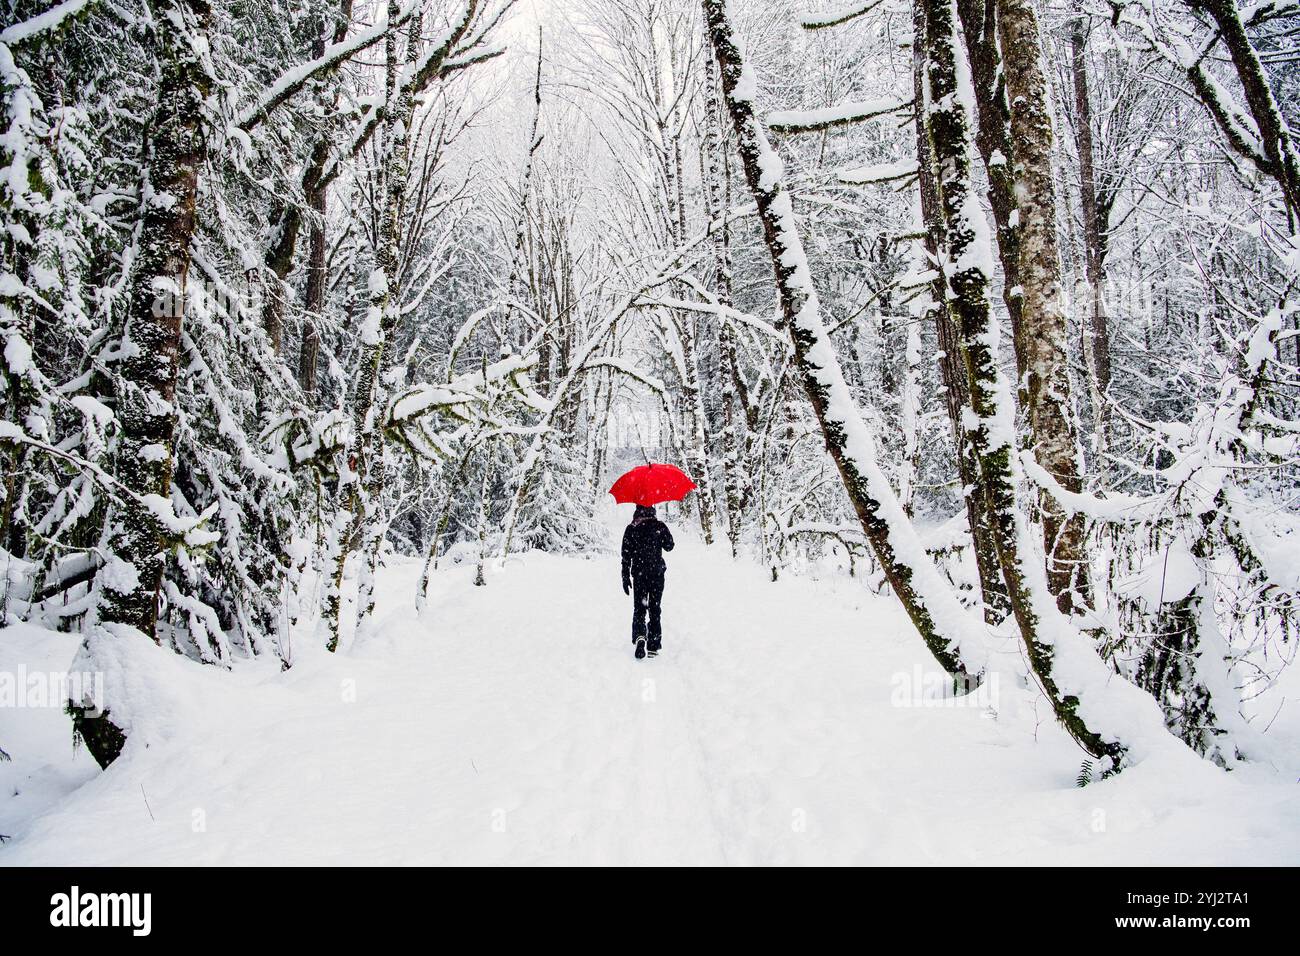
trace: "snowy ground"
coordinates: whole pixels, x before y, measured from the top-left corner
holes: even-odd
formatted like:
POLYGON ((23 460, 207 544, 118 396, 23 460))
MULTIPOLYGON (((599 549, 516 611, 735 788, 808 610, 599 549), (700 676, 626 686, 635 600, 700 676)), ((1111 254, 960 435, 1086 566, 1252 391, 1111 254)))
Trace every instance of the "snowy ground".
MULTIPOLYGON (((474 589, 466 565, 437 573, 426 618, 418 619, 411 602, 419 565, 401 562, 383 573, 377 639, 336 658, 298 644, 296 666, 284 675, 270 662, 240 667, 233 675, 168 661, 167 733, 99 774, 87 754, 71 749, 67 719, 54 707, 4 710, 0 741, 14 761, 0 764, 0 864, 639 863, 1300 864, 1300 698, 1292 692, 1269 734, 1275 759, 1228 774, 1200 761, 1148 762, 1115 779, 1075 788, 1081 757, 1031 691, 1016 686, 1013 647, 986 706, 922 706, 916 684, 935 668, 896 605, 847 578, 768 581, 762 569, 685 540, 670 559, 665 605, 665 653, 656 660, 634 661, 616 557, 523 556, 474 589)), ((74 638, 16 626, 0 633, 0 671, 66 668, 74 638)))

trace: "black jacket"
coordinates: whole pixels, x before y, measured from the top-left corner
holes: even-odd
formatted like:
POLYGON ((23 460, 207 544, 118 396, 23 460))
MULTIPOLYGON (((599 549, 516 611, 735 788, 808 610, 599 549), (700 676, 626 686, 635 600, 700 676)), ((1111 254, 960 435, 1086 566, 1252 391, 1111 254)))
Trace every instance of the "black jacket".
POLYGON ((631 578, 643 581, 662 579, 666 567, 661 552, 673 550, 674 540, 667 526, 656 517, 636 517, 627 527, 624 533, 622 545, 622 579, 626 585, 631 578))

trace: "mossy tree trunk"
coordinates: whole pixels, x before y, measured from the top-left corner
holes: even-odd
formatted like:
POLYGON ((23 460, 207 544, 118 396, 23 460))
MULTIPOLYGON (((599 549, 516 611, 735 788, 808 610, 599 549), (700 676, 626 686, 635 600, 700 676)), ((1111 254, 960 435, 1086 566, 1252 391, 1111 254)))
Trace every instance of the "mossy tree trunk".
POLYGON ((956 463, 987 621, 992 624, 1010 614, 1010 607, 986 510, 982 476, 973 446, 966 433, 965 415, 970 406, 970 391, 960 343, 959 328, 949 307, 947 284, 941 266, 940 253, 945 247, 944 225, 932 148, 926 123, 926 45, 925 6, 919 2, 914 5, 913 71, 916 94, 916 123, 919 191, 927 257, 936 269, 936 277, 930 284, 931 305, 927 319, 935 325, 941 357, 938 364, 944 391, 945 407, 953 436, 956 463))

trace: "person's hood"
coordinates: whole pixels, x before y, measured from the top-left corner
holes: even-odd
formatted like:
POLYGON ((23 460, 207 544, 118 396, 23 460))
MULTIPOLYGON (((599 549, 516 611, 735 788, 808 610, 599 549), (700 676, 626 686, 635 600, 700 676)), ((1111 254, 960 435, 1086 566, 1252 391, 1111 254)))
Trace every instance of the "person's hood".
POLYGON ((653 519, 657 515, 653 506, 652 506, 636 505, 632 521, 637 523, 653 519))

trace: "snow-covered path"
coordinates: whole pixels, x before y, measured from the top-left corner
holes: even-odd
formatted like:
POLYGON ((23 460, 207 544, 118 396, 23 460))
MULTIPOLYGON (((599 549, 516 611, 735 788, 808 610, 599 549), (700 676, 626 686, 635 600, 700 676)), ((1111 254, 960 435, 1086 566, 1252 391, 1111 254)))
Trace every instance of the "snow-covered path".
MULTIPOLYGON (((379 637, 336 658, 300 645, 291 672, 258 663, 225 675, 178 662, 161 705, 168 708, 169 733, 99 775, 85 753, 71 754, 65 718, 52 708, 20 710, 2 736, 15 761, 0 766, 0 831, 15 838, 0 851, 0 864, 217 863, 1153 863, 1300 863, 1300 823, 1293 766, 1252 766, 1227 775, 1200 761, 1143 765, 1115 779, 1075 788, 1080 756, 1030 691, 1015 686, 1012 648, 993 700, 967 707, 922 706, 914 689, 934 667, 897 607, 850 579, 768 581, 762 569, 685 540, 669 558, 664 655, 638 663, 628 638, 629 601, 619 590, 617 557, 522 556, 475 589, 468 565, 438 572, 424 620, 412 608, 418 564, 398 562, 381 577, 379 637)), ((0 669, 67 666, 72 639, 18 626, 0 634, 0 669)), ((1290 726, 1280 719, 1273 735, 1284 752, 1290 726)))

